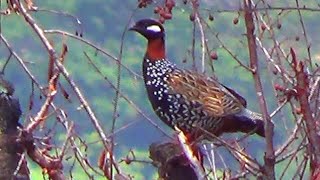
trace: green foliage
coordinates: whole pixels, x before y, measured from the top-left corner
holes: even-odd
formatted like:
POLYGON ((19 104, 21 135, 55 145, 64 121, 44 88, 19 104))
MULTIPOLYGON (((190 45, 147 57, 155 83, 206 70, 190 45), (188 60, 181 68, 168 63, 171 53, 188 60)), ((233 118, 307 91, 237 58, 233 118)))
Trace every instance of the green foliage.
MULTIPOLYGON (((30 170, 30 179, 43 179, 44 175, 45 175, 40 167, 32 162, 30 159, 28 162, 28 166, 30 170)), ((44 177, 48 178, 47 176, 44 177)))
MULTIPOLYGON (((111 127, 113 116, 115 90, 102 78, 107 77, 115 86, 117 82, 117 63, 109 57, 103 55, 91 47, 69 37, 53 35, 48 35, 59 53, 63 42, 69 46, 65 64, 72 77, 78 85, 94 109, 98 117, 102 122, 106 132, 111 132, 111 127), (103 77, 97 73, 87 60, 83 52, 87 52, 92 60, 102 73, 103 77)), ((128 21, 136 6, 136 2, 125 0, 121 1, 85 0, 68 0, 66 1, 42 1, 36 2, 39 7, 67 12, 75 15, 80 18, 84 32, 84 37, 105 49, 118 58, 121 44, 121 36, 128 21)), ((244 33, 244 22, 240 16, 238 25, 233 25, 233 18, 238 17, 238 13, 215 13, 213 22, 206 22, 211 26, 211 31, 206 31, 210 48, 217 51, 219 59, 213 62, 215 73, 221 82, 235 89, 247 99, 249 106, 258 111, 257 101, 251 74, 239 65, 227 51, 222 48, 215 37, 215 33, 219 33, 219 37, 244 65, 248 65, 248 54, 246 40, 244 33)), ((29 62, 28 66, 41 85, 45 85, 47 81, 48 56, 38 38, 30 28, 24 22, 21 16, 11 15, 2 18, 2 32, 13 45, 15 49, 23 59, 29 62)), ((192 57, 190 53, 193 34, 192 35, 193 22, 189 21, 190 7, 182 5, 173 11, 173 19, 165 23, 167 34, 166 38, 168 54, 171 60, 175 62, 181 67, 191 68, 192 57), (182 59, 187 59, 187 64, 183 63, 182 59)), ((83 109, 78 110, 80 103, 76 100, 75 95, 66 81, 62 79, 62 85, 71 97, 70 103, 61 96, 58 97, 57 104, 64 107, 69 118, 75 121, 76 131, 88 142, 94 142, 86 153, 94 163, 102 147, 97 134, 83 109)), ((21 105, 26 116, 37 112, 43 100, 39 98, 40 94, 36 89, 34 99, 35 105, 31 111, 28 110, 29 100, 31 93, 31 85, 25 73, 16 62, 10 61, 7 71, 8 76, 15 85, 17 91, 16 96, 20 98, 21 105)), ((153 115, 140 77, 135 76, 122 67, 120 91, 148 115, 153 115)), ((125 37, 122 63, 137 74, 141 75, 141 64, 145 49, 146 42, 140 37, 135 34, 127 32, 125 37)), ((41 27, 45 29, 57 29, 66 30, 72 33, 81 31, 72 18, 44 12, 32 13, 41 27)), ((132 137, 124 137, 116 140, 124 150, 117 150, 116 157, 125 157, 129 148, 133 148, 126 144, 135 144, 134 152, 137 159, 147 159, 148 155, 146 144, 153 143, 146 140, 132 137)), ((131 122, 142 119, 132 105, 122 98, 119 102, 118 119, 115 127, 119 128, 131 122)), ((149 165, 141 163, 133 163, 129 165, 121 163, 122 170, 138 179, 156 179, 155 170, 149 165)), ((295 27, 298 22, 297 16, 289 14, 286 21, 282 21, 283 30, 276 30, 278 39, 285 39, 288 34, 295 36, 301 36, 300 31, 296 31, 295 27)), ((151 136, 156 141, 160 139, 160 133, 153 129, 142 128, 141 124, 149 122, 144 121, 133 126, 139 126, 138 137, 151 136)), ((318 27, 312 25, 319 21, 312 13, 304 12, 305 21, 308 26, 308 31, 312 35, 318 32, 318 27)), ((31 179, 42 179, 42 171, 30 161, 29 167, 31 172, 31 179)), ((153 17, 151 8, 137 10, 134 20, 144 17, 153 17)), ((74 179, 83 179, 87 177, 77 163, 75 168, 74 179)), ((272 87, 266 87, 267 100, 271 105, 270 109, 274 109, 272 87)), ((281 142, 285 136, 283 132, 277 132, 284 126, 280 125, 276 129, 276 142, 281 142)), ((196 44, 196 61, 201 58, 201 47, 198 38, 196 44)), ((55 140, 62 143, 66 138, 64 134, 55 133, 55 140)), ((283 170, 286 163, 284 162, 277 166, 277 176, 283 170)), ((316 47, 319 47, 319 36, 311 36, 316 47)), ((263 153, 260 149, 255 151, 262 160, 263 153)), ((261 62, 261 66, 266 73, 268 65, 261 62)), ((287 6, 287 1, 279 1, 278 5, 287 6)), ((3 55, 7 52, 2 45, 0 50, 3 55)), ((302 51, 301 57, 307 57, 306 51, 302 51)), ((256 138, 254 144, 264 141, 256 138)), ((208 74, 212 75, 209 65, 207 67, 208 74)), ((6 57, 1 56, 1 66, 6 57)), ((130 125, 128 131, 136 129, 130 125)), ((207 11, 203 11, 203 16, 206 17, 207 11)), ((162 125, 158 120, 154 118, 156 123, 162 125)), ((196 30, 196 39, 200 33, 196 30)), ((71 164, 69 161, 66 173, 71 164)), ((296 167, 292 164, 288 169, 296 167)), ((292 178, 289 174, 285 178, 292 178)), ((267 78, 264 83, 269 83, 267 78)), ((258 56, 263 56, 261 52, 258 56)), ((270 12, 276 14, 279 12, 270 12)))

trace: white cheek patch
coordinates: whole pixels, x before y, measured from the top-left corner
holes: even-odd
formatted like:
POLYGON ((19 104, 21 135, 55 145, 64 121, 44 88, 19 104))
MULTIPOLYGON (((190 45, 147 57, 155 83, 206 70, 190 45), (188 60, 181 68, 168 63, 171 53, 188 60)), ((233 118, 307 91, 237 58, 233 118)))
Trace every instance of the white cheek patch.
POLYGON ((152 26, 148 26, 147 29, 148 30, 155 32, 161 32, 161 28, 157 25, 150 25, 152 26))

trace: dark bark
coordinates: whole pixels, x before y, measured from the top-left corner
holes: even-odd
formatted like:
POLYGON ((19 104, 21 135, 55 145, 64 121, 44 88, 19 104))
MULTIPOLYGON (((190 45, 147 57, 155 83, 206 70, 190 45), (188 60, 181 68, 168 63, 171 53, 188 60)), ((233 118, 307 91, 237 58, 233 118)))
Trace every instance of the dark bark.
POLYGON ((187 157, 185 156, 183 151, 179 144, 178 144, 171 142, 167 142, 165 143, 154 143, 150 145, 149 149, 150 157, 153 161, 154 166, 158 167, 159 178, 163 178, 165 180, 198 180, 197 174, 193 168, 192 167, 187 157))
MULTIPOLYGON (((17 142, 17 138, 19 133, 18 127, 21 125, 18 123, 21 112, 18 100, 11 97, 10 93, 6 92, 2 90, 0 97, 0 179, 5 179, 9 180, 14 179, 29 180, 29 173, 25 159, 20 160, 23 153, 23 147, 17 142)), ((0 81, 2 88, 8 89, 0 81)))

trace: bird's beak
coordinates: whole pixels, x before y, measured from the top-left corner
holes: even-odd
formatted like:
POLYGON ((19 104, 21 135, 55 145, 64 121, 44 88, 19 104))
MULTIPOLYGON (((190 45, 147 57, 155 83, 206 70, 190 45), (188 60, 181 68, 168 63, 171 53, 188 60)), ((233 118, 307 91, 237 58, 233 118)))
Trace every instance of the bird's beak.
POLYGON ((140 29, 138 27, 134 25, 135 26, 130 27, 129 30, 130 31, 138 31, 140 29))

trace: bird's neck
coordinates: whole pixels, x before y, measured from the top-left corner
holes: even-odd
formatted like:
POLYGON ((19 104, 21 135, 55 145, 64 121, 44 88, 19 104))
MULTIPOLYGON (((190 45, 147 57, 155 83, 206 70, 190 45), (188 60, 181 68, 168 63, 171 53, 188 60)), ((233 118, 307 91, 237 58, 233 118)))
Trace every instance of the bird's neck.
POLYGON ((165 59, 166 54, 165 51, 165 43, 164 38, 156 38, 158 39, 153 39, 148 41, 147 49, 146 54, 146 56, 150 58, 152 60, 156 60, 165 59))

